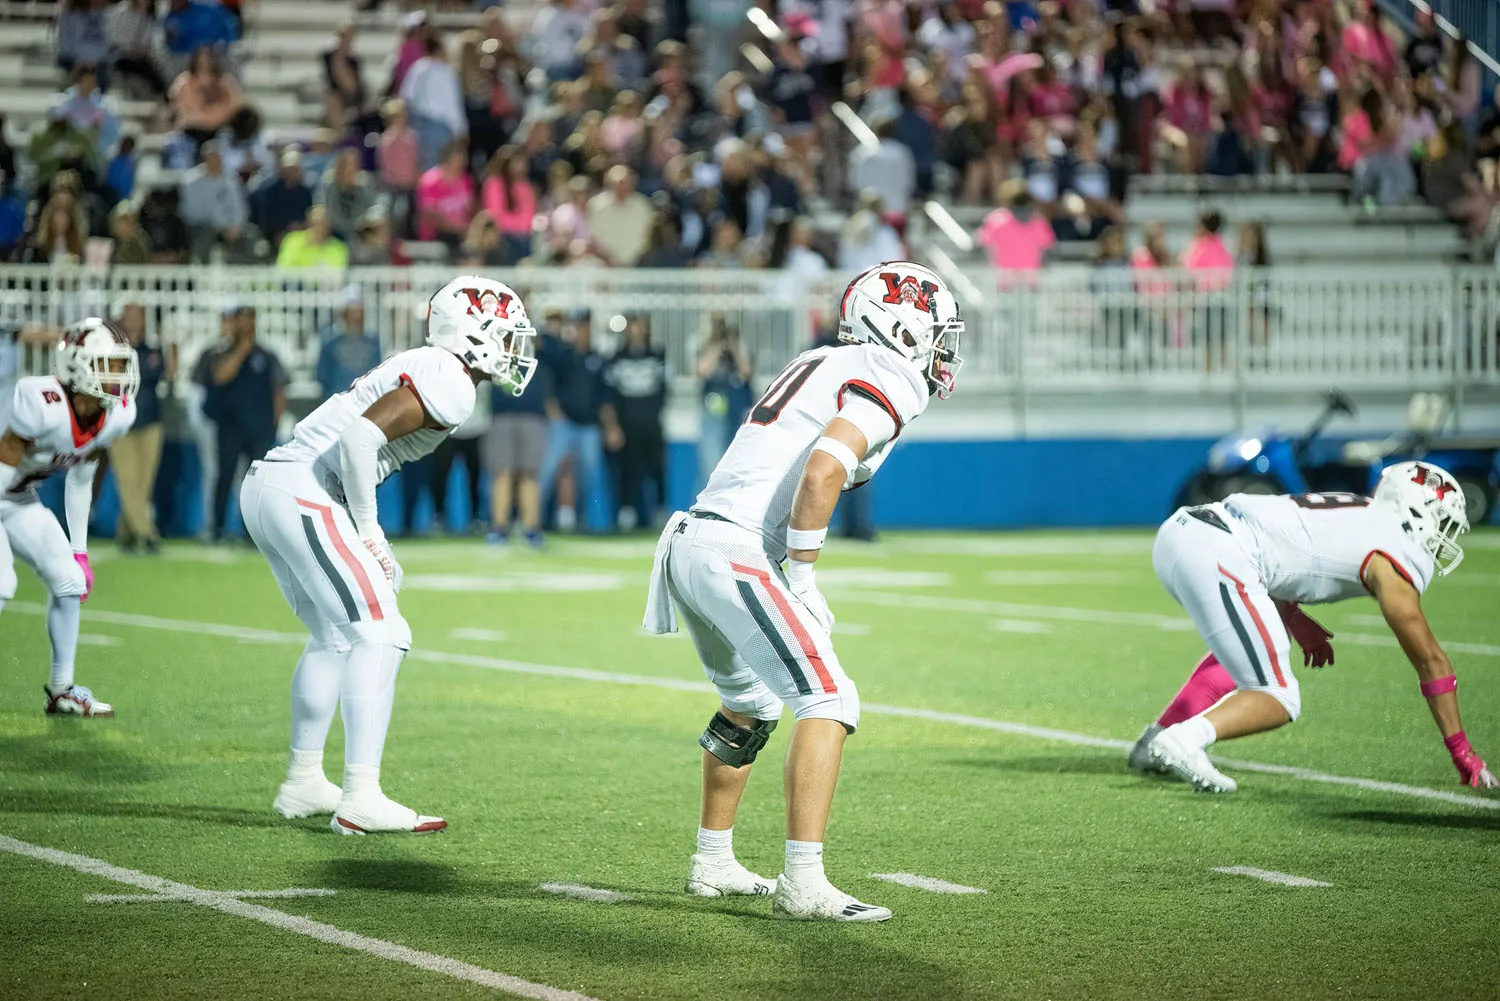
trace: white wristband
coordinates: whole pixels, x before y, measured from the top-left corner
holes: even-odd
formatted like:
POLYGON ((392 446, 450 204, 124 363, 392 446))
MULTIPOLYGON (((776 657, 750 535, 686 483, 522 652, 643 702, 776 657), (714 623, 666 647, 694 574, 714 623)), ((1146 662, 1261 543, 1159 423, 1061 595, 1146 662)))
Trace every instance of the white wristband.
POLYGON ((789 550, 808 551, 821 549, 826 539, 828 529, 814 530, 799 530, 788 527, 786 535, 786 545, 789 550))
POLYGON ((813 447, 813 451, 821 451, 831 456, 842 465, 846 473, 845 486, 847 487, 859 464, 859 459, 852 450, 842 442, 824 435, 816 441, 813 447))

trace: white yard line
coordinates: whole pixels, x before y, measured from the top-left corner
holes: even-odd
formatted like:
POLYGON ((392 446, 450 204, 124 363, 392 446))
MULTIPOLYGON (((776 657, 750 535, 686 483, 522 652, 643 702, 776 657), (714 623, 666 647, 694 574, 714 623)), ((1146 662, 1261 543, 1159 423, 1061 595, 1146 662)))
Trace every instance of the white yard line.
MULTIPOLYGON (((444 665, 458 664, 512 673, 646 687, 697 693, 712 693, 716 690, 707 682, 665 677, 636 675, 517 661, 478 655, 416 649, 407 654, 410 659, 444 665)), ((1460 805, 1479 809, 1500 810, 1500 800, 1386 781, 1325 773, 1298 767, 1214 757, 1219 763, 1242 770, 1273 774, 1305 781, 1339 785, 1460 805)), ((1000 720, 912 707, 864 703, 864 713, 904 717, 982 729, 1075 745, 1126 751, 1134 742, 1000 720)), ((115 612, 85 611, 85 617, 121 625, 241 639, 250 636, 254 641, 305 645, 305 634, 279 633, 233 626, 115 612)), ((41 615, 43 606, 27 602, 10 602, 5 610, 41 615)))
MULTIPOLYGON (((992 616, 1076 622, 1104 625, 1130 625, 1175 632, 1192 632, 1195 628, 1188 617, 1155 613, 1133 612, 949 597, 926 594, 872 591, 830 586, 829 590, 835 598, 834 603, 874 604, 889 607, 971 613, 992 616)), ((1336 632, 1334 643, 1399 649, 1399 644, 1393 635, 1341 632, 1336 632)), ((1500 645, 1444 640, 1445 650, 1477 656, 1500 656, 1500 645)))
POLYGON ((984 576, 987 583, 1005 586, 1061 585, 1097 585, 1129 583, 1140 579, 1143 575, 1112 571, 1108 572, 1086 571, 991 571, 984 576))
POLYGON ((856 623, 847 623, 836 619, 832 632, 836 635, 861 636, 865 636, 869 634, 871 630, 870 626, 866 624, 856 623))
POLYGON ((1214 871, 1225 874, 1245 876, 1284 886, 1325 888, 1333 885, 1330 883, 1274 871, 1245 866, 1233 866, 1231 867, 1215 867, 1214 871))
POLYGON ((596 1001, 585 995, 532 982, 446 957, 363 935, 256 904, 244 902, 226 893, 206 890, 84 856, 31 844, 0 834, 0 850, 178 899, 201 907, 253 921, 327 943, 539 1001, 596 1001))
POLYGON ((931 877, 906 873, 872 873, 870 877, 904 886, 942 894, 987 894, 988 890, 953 883, 931 877))
POLYGON ((602 903, 614 903, 626 901, 630 899, 627 895, 605 889, 589 887, 582 884, 549 882, 540 884, 538 888, 545 892, 584 901, 602 903))
MULTIPOLYGON (((336 891, 329 889, 305 888, 289 888, 281 890, 261 891, 240 890, 220 891, 223 895, 237 899, 281 899, 334 896, 336 891)), ((138 903, 184 902, 185 898, 168 894, 148 893, 146 894, 90 894, 85 897, 85 902, 110 904, 121 903, 131 904, 138 903)))

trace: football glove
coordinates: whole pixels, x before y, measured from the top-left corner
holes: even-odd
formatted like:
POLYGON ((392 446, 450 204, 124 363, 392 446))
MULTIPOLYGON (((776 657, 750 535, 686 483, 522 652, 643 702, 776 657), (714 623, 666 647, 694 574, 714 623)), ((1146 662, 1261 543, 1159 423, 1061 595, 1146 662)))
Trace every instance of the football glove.
POLYGON ((1296 603, 1277 601, 1276 606, 1285 628, 1303 650, 1305 667, 1320 668, 1334 663, 1334 652, 1330 642, 1334 635, 1300 609, 1296 603))
POLYGON ((814 563, 788 559, 786 565, 786 576, 790 590, 803 604, 823 628, 827 632, 831 633, 835 620, 830 608, 816 585, 814 563))
POLYGON ((85 603, 91 594, 95 579, 87 553, 74 552, 73 556, 76 562, 82 570, 85 579, 86 589, 80 603, 85 603))
POLYGON ((1461 731, 1445 739, 1445 744, 1448 748, 1454 764, 1459 773, 1461 784, 1472 788, 1491 789, 1500 788, 1500 782, 1485 763, 1471 747, 1465 734, 1461 731))

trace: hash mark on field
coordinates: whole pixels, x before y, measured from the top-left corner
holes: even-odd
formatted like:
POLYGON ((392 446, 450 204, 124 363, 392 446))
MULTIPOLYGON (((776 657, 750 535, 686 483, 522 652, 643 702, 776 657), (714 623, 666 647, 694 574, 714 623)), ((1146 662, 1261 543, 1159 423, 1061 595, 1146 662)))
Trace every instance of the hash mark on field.
MULTIPOLYGON (((478 655, 416 649, 407 658, 446 666, 461 665, 525 675, 645 687, 702 694, 717 694, 710 683, 673 677, 638 675, 518 661, 478 655)), ((891 715, 976 728, 1074 745, 1126 751, 1134 745, 1130 741, 983 717, 887 704, 865 704, 862 709, 869 714, 891 715)), ((1243 770, 1279 775, 1304 781, 1332 784, 1447 803, 1483 810, 1500 810, 1500 800, 1374 779, 1336 775, 1298 767, 1218 757, 1216 762, 1243 770)), ((83 613, 91 621, 190 634, 221 637, 302 647, 307 641, 306 633, 284 633, 231 625, 100 610, 83 613)), ((6 605, 6 611, 37 615, 45 614, 44 605, 16 600, 6 605)))
POLYGON ((931 877, 906 873, 872 873, 870 877, 900 885, 942 894, 987 894, 988 890, 953 883, 931 877))
POLYGON ((868 635, 871 630, 869 625, 857 623, 848 623, 836 620, 832 631, 836 635, 863 636, 868 635))
POLYGON ((324 942, 539 1001, 597 1001, 586 995, 532 982, 446 957, 363 935, 257 904, 247 903, 225 893, 208 890, 114 865, 98 859, 31 844, 0 834, 0 850, 174 898, 206 908, 250 920, 324 942))
POLYGON ((89 633, 79 633, 78 638, 78 643, 85 646, 104 647, 116 647, 122 645, 123 640, 118 637, 110 635, 89 633))
POLYGON ((455 628, 450 631, 449 636, 454 639, 487 642, 504 642, 508 640, 508 635, 506 631, 477 628, 455 628))
MULTIPOLYGON (((308 888, 287 888, 289 889, 264 891, 242 890, 218 891, 229 897, 237 899, 279 899, 334 896, 336 891, 330 889, 308 888)), ((125 903, 192 902, 186 898, 163 893, 149 893, 147 894, 90 894, 85 897, 85 902, 106 904, 125 903)))
POLYGON ((1054 628, 1048 623, 1025 620, 1011 619, 998 619, 991 622, 991 627, 994 631, 1030 634, 1050 634, 1054 628))
POLYGON ((550 882, 539 885, 539 889, 545 892, 591 902, 609 903, 622 902, 631 899, 626 895, 610 890, 585 886, 581 884, 550 882))
POLYGON ((1333 886, 1329 883, 1284 873, 1245 866, 1233 866, 1231 867, 1215 867, 1214 871, 1225 874, 1246 876, 1282 886, 1323 888, 1333 886))

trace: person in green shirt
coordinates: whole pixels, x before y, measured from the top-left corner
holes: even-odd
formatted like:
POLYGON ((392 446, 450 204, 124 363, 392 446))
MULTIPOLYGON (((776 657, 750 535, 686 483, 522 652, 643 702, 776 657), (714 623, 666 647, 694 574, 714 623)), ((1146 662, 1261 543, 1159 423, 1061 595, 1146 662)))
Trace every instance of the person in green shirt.
POLYGON ((346 244, 332 235, 326 208, 315 204, 306 215, 305 228, 287 233, 280 245, 276 263, 279 268, 311 268, 344 270, 348 264, 348 249, 346 244))

